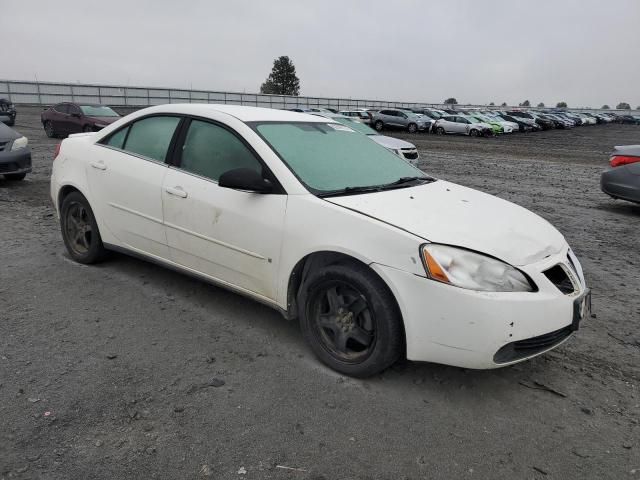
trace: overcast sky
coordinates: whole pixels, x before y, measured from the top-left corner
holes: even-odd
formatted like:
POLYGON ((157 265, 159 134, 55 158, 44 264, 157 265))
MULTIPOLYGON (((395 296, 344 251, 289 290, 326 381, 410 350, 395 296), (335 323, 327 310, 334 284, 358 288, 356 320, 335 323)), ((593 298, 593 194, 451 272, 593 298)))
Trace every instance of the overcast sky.
POLYGON ((228 1, 152 0, 65 1, 0 0, 0 42, 4 52, 0 78, 114 84, 256 92, 270 71, 275 57, 286 54, 294 61, 301 84, 301 95, 329 96, 406 101, 441 102, 450 95, 465 103, 519 103, 526 99, 551 105, 564 100, 571 106, 613 106, 622 100, 640 106, 640 0, 508 0, 438 1, 404 0, 302 0, 228 1))

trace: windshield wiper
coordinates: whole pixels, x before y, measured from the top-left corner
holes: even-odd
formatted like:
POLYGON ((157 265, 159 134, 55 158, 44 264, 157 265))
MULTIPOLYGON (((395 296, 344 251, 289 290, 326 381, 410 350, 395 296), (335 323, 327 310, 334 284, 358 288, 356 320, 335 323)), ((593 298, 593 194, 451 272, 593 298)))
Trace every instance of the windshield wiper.
POLYGON ((436 179, 428 176, 411 176, 409 177, 402 177, 393 182, 386 184, 367 186, 349 186, 341 189, 330 191, 322 192, 317 196, 321 197, 325 197, 354 194, 363 193, 370 193, 406 187, 418 181, 422 181, 425 183, 430 183, 436 181, 436 179))
POLYGON ((385 189, 391 187, 391 188, 401 186, 418 181, 432 182, 436 180, 432 177, 418 176, 410 176, 406 177, 402 177, 395 181, 387 184, 380 186, 385 189))

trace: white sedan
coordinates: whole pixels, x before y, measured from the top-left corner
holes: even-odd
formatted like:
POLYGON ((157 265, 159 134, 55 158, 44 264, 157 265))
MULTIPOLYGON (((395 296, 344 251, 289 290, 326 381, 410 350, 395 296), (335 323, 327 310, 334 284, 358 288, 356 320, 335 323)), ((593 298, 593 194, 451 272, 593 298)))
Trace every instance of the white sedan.
POLYGON ((341 373, 363 377, 382 371, 401 357, 471 368, 493 368, 518 362, 554 348, 569 338, 589 311, 590 297, 580 265, 561 234, 546 221, 523 208, 487 194, 429 177, 380 145, 344 125, 322 117, 278 110, 222 105, 173 104, 147 108, 123 118, 99 132, 73 135, 58 147, 52 170, 51 195, 60 219, 62 237, 71 258, 86 265, 103 259, 108 249, 122 251, 166 265, 243 294, 280 310, 287 318, 298 319, 305 339, 319 359, 341 373))

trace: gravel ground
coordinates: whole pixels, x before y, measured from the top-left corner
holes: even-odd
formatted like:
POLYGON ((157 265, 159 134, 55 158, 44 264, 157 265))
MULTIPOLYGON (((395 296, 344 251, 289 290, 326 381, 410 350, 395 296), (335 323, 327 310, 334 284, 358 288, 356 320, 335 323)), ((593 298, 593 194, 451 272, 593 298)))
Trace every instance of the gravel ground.
POLYGON ((22 108, 15 128, 31 139, 35 171, 22 183, 0 183, 0 478, 89 479, 167 478, 268 479, 577 478, 640 478, 640 296, 640 206, 612 200, 599 191, 598 180, 612 145, 640 143, 640 127, 607 125, 486 139, 397 134, 417 144, 426 172, 512 200, 547 218, 562 231, 580 258, 593 291, 594 315, 569 342, 552 352, 516 366, 490 371, 474 371, 424 363, 402 362, 380 376, 364 381, 343 377, 321 366, 305 348, 297 324, 283 320, 276 312, 237 295, 165 269, 119 254, 100 266, 79 266, 67 258, 49 199, 48 180, 55 141, 45 138, 35 109, 22 108))

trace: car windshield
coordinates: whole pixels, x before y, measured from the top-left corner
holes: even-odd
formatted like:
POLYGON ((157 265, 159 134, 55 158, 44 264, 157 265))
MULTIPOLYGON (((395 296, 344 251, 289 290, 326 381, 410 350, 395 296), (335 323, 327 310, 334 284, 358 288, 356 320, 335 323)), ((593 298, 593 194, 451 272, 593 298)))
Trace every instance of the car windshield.
POLYGON ((313 193, 321 195, 356 193, 357 189, 373 188, 395 184, 405 179, 414 179, 428 181, 432 179, 397 155, 343 124, 318 122, 253 122, 252 126, 257 132, 271 147, 304 185, 313 193))
POLYGON ((82 113, 87 116, 96 117, 119 117, 119 114, 110 108, 106 106, 96 105, 85 105, 80 107, 82 113))
POLYGON ((378 135, 380 134, 365 124, 363 123, 348 117, 341 117, 337 116, 335 117, 331 116, 332 119, 357 131, 366 135, 378 135))

